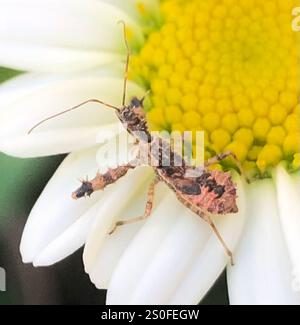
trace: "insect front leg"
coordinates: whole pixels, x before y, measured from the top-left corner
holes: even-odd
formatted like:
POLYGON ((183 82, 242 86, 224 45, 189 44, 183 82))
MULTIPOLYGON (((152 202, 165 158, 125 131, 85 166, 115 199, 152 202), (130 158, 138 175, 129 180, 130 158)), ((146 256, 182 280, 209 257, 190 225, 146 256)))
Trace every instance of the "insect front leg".
POLYGON ((74 199, 78 199, 83 197, 90 196, 93 192, 97 191, 102 190, 107 186, 111 184, 116 182, 119 178, 123 177, 130 169, 134 169, 137 165, 134 163, 129 163, 129 164, 122 166, 120 166, 114 169, 109 169, 107 172, 103 174, 97 173, 94 179, 90 180, 80 181, 83 183, 82 184, 77 190, 72 193, 72 198, 74 199))
POLYGON ((159 179, 157 178, 155 178, 150 185, 148 191, 147 198, 147 202, 145 208, 144 214, 138 217, 132 218, 125 220, 120 220, 117 222, 115 224, 111 231, 109 233, 110 235, 114 233, 117 228, 118 227, 124 225, 133 223, 141 221, 147 219, 151 214, 153 208, 153 204, 155 191, 155 187, 159 181, 159 179))
POLYGON ((227 158, 227 157, 231 157, 234 161, 242 176, 244 176, 248 184, 249 182, 250 184, 250 179, 246 176, 245 172, 240 162, 234 153, 230 151, 228 151, 217 155, 216 156, 209 159, 205 162, 205 167, 208 167, 217 163, 227 158))

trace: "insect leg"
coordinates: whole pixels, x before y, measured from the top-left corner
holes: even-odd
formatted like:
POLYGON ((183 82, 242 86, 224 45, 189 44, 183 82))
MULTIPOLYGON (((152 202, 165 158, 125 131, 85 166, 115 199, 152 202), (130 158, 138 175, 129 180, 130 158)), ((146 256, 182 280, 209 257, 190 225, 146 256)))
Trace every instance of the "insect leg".
POLYGON ((115 224, 113 228, 109 233, 110 235, 114 233, 117 228, 118 227, 124 225, 133 223, 147 219, 151 214, 153 207, 154 195, 155 191, 155 187, 159 181, 159 179, 157 178, 155 178, 149 187, 147 197, 147 202, 145 208, 144 214, 141 216, 124 220, 120 220, 117 222, 115 224))
POLYGON ((232 158, 234 161, 241 174, 242 175, 244 176, 248 184, 250 181, 248 177, 246 175, 240 162, 234 153, 230 151, 228 151, 217 155, 216 156, 209 159, 205 162, 205 167, 215 164, 227 158, 228 157, 232 157, 232 158))
POLYGON ((212 229, 215 234, 224 248, 226 253, 230 259, 231 263, 231 265, 234 265, 233 259, 233 255, 229 248, 227 246, 225 242, 214 223, 213 222, 208 212, 207 212, 199 207, 186 200, 181 194, 182 193, 176 193, 176 195, 179 201, 193 212, 200 217, 211 226, 212 229))
POLYGON ((203 219, 208 223, 217 237, 224 248, 226 253, 230 259, 231 265, 233 266, 234 264, 233 255, 231 251, 226 244, 220 233, 208 214, 202 214, 203 219))
POLYGON ((80 181, 83 183, 82 184, 77 190, 72 193, 72 198, 74 199, 78 199, 84 197, 89 196, 94 192, 100 190, 102 190, 107 186, 111 184, 116 182, 119 178, 123 177, 130 169, 135 169, 136 165, 132 163, 122 166, 120 166, 114 169, 109 169, 107 172, 103 174, 97 173, 94 179, 90 180, 91 181, 87 180, 80 181))

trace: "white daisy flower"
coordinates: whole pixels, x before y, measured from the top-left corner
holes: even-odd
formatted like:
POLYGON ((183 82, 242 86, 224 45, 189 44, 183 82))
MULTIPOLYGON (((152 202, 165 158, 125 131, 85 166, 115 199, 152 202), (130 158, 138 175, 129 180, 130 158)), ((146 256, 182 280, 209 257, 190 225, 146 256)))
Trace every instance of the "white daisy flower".
MULTIPOLYGON (((84 245, 83 259, 86 271, 97 288, 108 289, 107 304, 198 304, 228 264, 228 257, 207 224, 181 204, 163 183, 158 186, 155 197, 155 209, 148 220, 118 228, 112 236, 108 234, 117 220, 137 216, 143 212, 148 187, 154 172, 148 167, 134 169, 116 183, 84 200, 72 201, 71 194, 78 185, 78 178, 93 177, 98 170, 97 155, 106 139, 112 148, 121 126, 113 111, 94 103, 48 121, 28 135, 29 130, 40 121, 91 98, 98 98, 117 107, 122 101, 124 49, 121 29, 117 22, 123 20, 126 24, 133 55, 127 98, 134 95, 142 98, 147 88, 151 88, 151 108, 147 117, 152 128, 179 130, 206 130, 206 155, 232 149, 252 177, 261 178, 248 185, 236 174, 239 213, 213 218, 228 247, 234 251, 235 265, 227 267, 230 304, 300 304, 300 258, 298 250, 300 242, 299 175, 291 172, 299 169, 299 56, 296 35, 290 27, 289 14, 297 1, 266 1, 262 3, 246 0, 234 5, 232 0, 215 1, 145 0, 48 0, 42 1, 0 0, 0 65, 29 72, 0 85, 0 150, 9 155, 25 158, 70 153, 53 176, 33 208, 24 230, 20 248, 23 261, 40 267, 59 262, 84 245), (112 133, 108 140, 104 131, 112 133)), ((104 170, 114 165, 116 161, 109 161, 99 167, 104 170)))

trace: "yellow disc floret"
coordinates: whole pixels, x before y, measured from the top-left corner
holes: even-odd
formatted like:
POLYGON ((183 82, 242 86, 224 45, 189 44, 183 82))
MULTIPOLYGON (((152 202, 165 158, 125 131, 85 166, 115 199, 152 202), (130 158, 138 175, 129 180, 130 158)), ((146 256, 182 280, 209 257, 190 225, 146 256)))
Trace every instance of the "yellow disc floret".
POLYGON ((293 17, 291 13, 293 8, 299 6, 299 0, 189 0, 166 0, 161 2, 162 25, 149 35, 142 49, 133 59, 131 67, 132 77, 151 88, 151 107, 148 112, 148 118, 151 128, 158 130, 195 131, 205 131, 205 146, 206 157, 227 150, 233 151, 246 168, 262 172, 285 159, 294 170, 300 167, 300 102, 300 34, 291 28, 293 17))

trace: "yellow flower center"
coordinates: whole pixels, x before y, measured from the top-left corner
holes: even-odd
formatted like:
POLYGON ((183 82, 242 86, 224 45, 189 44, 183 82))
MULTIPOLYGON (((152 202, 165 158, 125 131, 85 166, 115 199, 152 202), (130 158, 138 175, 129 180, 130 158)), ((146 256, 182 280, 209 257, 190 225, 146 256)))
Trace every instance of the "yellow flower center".
POLYGON ((292 8, 299 6, 299 0, 166 0, 161 3, 162 25, 159 30, 152 32, 138 55, 132 59, 132 77, 151 89, 151 107, 148 113, 148 117, 152 130, 205 130, 206 157, 228 150, 235 153, 246 169, 262 173, 285 159, 294 170, 300 167, 300 135, 299 120, 300 108, 299 104, 300 88, 300 33, 292 30, 292 8))

